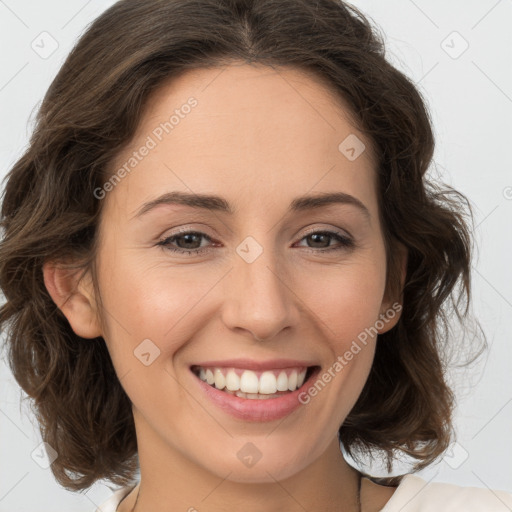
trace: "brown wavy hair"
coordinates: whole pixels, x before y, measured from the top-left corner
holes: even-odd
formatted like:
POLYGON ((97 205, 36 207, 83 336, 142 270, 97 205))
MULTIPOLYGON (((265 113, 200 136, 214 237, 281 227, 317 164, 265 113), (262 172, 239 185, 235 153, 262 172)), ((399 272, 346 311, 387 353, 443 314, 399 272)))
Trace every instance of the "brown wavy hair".
POLYGON ((103 338, 86 340, 76 335, 44 286, 42 263, 55 260, 96 276, 97 228, 103 203, 93 193, 110 177, 109 164, 134 134, 149 97, 161 85, 189 69, 213 67, 242 62, 295 68, 314 75, 348 104, 358 129, 367 137, 377 158, 379 207, 386 245, 387 263, 387 294, 399 297, 404 308, 397 326, 379 337, 373 367, 360 397, 339 431, 339 440, 350 455, 384 453, 390 472, 397 450, 415 459, 414 471, 429 465, 447 449, 453 433, 452 418, 454 395, 446 381, 443 348, 453 343, 447 322, 454 313, 461 322, 468 314, 470 295, 471 210, 466 198, 451 188, 430 183, 427 173, 432 161, 434 142, 429 111, 413 82, 386 61, 383 37, 357 9, 338 0, 121 0, 100 15, 87 29, 68 56, 43 99, 28 146, 7 175, 1 209, 0 286, 7 300, 0 310, 0 327, 7 326, 8 362, 19 385, 27 393, 40 426, 41 435, 60 455, 50 466, 57 481, 68 490, 83 490, 102 478, 119 485, 131 484, 138 468, 137 445, 131 403, 117 377, 103 338), (398 253, 405 246, 408 255, 405 282, 401 283, 398 253))

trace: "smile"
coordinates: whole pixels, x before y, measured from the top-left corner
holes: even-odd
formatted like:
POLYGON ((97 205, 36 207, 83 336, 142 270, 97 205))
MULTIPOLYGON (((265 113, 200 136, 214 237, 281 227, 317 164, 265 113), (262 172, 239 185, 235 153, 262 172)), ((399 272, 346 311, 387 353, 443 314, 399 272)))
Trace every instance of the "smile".
POLYGON ((204 394, 205 398, 225 413, 240 420, 257 422, 278 420, 290 414, 301 406, 305 410, 304 406, 299 399, 299 394, 304 390, 320 371, 320 366, 297 366, 293 367, 261 370, 234 367, 208 366, 192 365, 190 369, 200 389, 204 394))
POLYGON ((265 399, 277 397, 300 388, 304 382, 307 371, 307 367, 302 367, 261 371, 254 371, 246 369, 234 368, 224 368, 218 367, 206 368, 198 366, 192 368, 194 372, 202 381, 216 388, 242 398, 253 399, 265 399))

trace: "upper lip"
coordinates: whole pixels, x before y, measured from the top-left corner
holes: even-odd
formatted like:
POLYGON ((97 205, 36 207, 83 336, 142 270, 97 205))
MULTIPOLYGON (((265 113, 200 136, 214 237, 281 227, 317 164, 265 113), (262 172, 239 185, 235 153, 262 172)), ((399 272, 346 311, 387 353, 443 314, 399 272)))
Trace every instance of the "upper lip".
POLYGON ((316 366, 318 365, 310 361, 290 359, 275 359, 263 361, 259 361, 248 359, 236 358, 238 359, 207 361, 196 363, 190 366, 211 367, 229 367, 259 371, 288 368, 305 367, 316 366))

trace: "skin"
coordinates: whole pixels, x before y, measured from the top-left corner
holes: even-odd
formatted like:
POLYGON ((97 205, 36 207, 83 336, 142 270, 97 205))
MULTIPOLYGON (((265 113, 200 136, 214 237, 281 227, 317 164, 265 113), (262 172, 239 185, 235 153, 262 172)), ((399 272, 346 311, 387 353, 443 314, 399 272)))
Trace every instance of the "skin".
MULTIPOLYGON (((52 264, 44 265, 45 285, 76 333, 85 338, 103 336, 120 380, 133 405, 141 472, 141 483, 120 503, 119 512, 131 511, 140 488, 136 511, 198 510, 212 512, 241 509, 252 511, 356 511, 357 472, 342 458, 336 433, 357 400, 370 372, 377 340, 373 337, 316 397, 279 421, 250 422, 233 418, 212 404, 199 389, 189 368, 194 362, 242 357, 259 360, 296 357, 329 369, 364 329, 372 326, 395 302, 385 295, 386 257, 378 214, 376 178, 370 142, 355 128, 346 105, 316 78, 293 69, 234 64, 217 68, 190 71, 162 87, 151 97, 134 138, 113 163, 112 172, 122 166, 161 122, 193 96, 199 103, 104 198, 97 258, 102 307, 87 274, 81 281, 52 264), (169 190, 221 195, 233 206, 234 215, 178 205, 163 205, 140 217, 134 217, 141 205, 169 190), (286 212, 291 201, 299 195, 335 191, 352 195, 368 208, 369 219, 355 205, 337 204, 302 212, 286 212), (203 254, 175 254, 156 243, 181 229, 206 233, 188 245, 211 248, 203 254), (366 150, 352 162, 338 150, 339 144, 352 133, 366 144, 366 150), (264 251, 250 264, 235 251, 248 235, 254 238, 264 251), (133 353, 144 339, 150 339, 161 352, 147 367, 133 353), (356 244, 351 249, 340 245, 336 238, 311 239, 306 231, 312 228, 350 236, 356 244), (236 453, 249 441, 261 452, 261 459, 250 468, 241 463, 236 453)), ((363 511, 380 510, 395 490, 362 480, 363 511)), ((392 329, 399 317, 398 313, 380 332, 392 329)), ((173 247, 187 247, 183 238, 174 241, 173 247)))

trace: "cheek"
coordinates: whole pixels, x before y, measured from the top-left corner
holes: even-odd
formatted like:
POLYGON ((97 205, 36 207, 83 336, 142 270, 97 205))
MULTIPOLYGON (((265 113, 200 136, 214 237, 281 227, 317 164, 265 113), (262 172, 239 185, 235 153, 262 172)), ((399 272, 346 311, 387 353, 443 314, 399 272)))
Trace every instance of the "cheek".
POLYGON ((124 357, 131 364, 132 353, 143 340, 150 339, 157 345, 160 350, 168 355, 178 350, 181 344, 197 330, 199 318, 208 317, 205 298, 222 276, 223 271, 199 271, 197 266, 191 265, 171 266, 162 260, 150 266, 145 258, 131 257, 129 251, 123 252, 118 250, 116 259, 105 257, 102 261, 100 283, 104 308, 104 315, 108 328, 108 342, 111 347, 113 359, 120 360, 124 357))
POLYGON ((371 261, 360 261, 334 268, 315 271, 304 277, 301 282, 298 294, 306 305, 310 308, 326 327, 328 335, 343 342, 350 338, 358 335, 364 329, 374 324, 378 317, 380 312, 385 285, 385 265, 376 259, 371 261))
POLYGON ((307 306, 318 320, 317 325, 323 333, 317 333, 318 339, 324 339, 324 365, 316 380, 311 385, 300 397, 301 402, 312 410, 310 417, 312 422, 328 425, 334 431, 340 426, 355 404, 367 380, 373 361, 375 350, 375 335, 372 329, 379 316, 385 280, 385 276, 379 263, 370 264, 367 260, 366 264, 346 266, 328 275, 322 274, 312 275, 305 281, 302 296, 307 297, 307 306), (309 295, 304 295, 307 289, 309 295))

